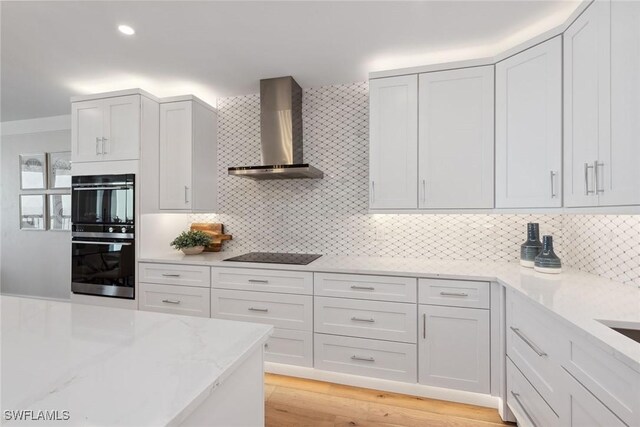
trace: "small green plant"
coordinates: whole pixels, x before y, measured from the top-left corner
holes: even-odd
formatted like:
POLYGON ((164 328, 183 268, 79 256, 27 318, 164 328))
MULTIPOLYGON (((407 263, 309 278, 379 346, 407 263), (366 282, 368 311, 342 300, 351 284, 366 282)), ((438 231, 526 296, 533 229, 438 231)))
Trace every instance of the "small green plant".
POLYGON ((212 242, 212 238, 207 234, 202 231, 184 231, 169 244, 178 250, 186 248, 201 246, 208 247, 212 242))

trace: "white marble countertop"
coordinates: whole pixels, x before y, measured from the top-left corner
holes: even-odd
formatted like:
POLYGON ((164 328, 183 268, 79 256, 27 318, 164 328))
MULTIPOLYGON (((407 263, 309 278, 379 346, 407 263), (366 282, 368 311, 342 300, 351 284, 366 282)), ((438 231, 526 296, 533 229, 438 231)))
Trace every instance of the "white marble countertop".
MULTIPOLYGON (((217 384, 224 381, 256 348, 264 343, 270 334, 273 327, 266 325, 111 308, 35 299, 1 296, 0 300, 2 341, 1 360, 2 410, 48 410, 69 411, 70 420, 49 422, 33 421, 33 425, 104 425, 143 426, 178 425, 207 397, 217 384)), ((16 426, 30 423, 15 421, 16 426)))
POLYGON ((589 340, 640 373, 640 344, 602 324, 598 320, 615 322, 618 327, 640 328, 640 289, 633 285, 624 284, 576 270, 565 270, 559 275, 542 274, 521 266, 517 263, 499 262, 445 261, 427 259, 342 256, 324 256, 305 266, 294 265, 227 262, 222 260, 239 254, 223 252, 186 256, 179 252, 174 252, 138 260, 144 262, 177 263, 226 267, 365 274, 495 281, 524 295, 537 302, 554 314, 587 332, 589 340))

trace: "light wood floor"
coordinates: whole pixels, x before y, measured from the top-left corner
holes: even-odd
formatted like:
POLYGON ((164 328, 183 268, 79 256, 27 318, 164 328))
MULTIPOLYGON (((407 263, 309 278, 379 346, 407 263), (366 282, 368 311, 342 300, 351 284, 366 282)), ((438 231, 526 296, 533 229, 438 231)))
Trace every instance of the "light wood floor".
POLYGON ((407 426, 433 427, 488 426, 502 426, 511 424, 502 422, 496 410, 470 405, 449 402, 329 383, 271 374, 265 374, 266 427, 300 427, 304 426, 323 427, 407 426))

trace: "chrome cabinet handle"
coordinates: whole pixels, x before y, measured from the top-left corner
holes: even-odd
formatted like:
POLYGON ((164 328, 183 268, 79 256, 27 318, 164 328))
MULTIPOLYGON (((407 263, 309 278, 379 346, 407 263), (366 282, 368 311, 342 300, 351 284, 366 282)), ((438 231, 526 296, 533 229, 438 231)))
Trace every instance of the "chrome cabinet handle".
POLYGON ((184 188, 184 203, 187 204, 189 203, 188 197, 188 193, 189 187, 185 185, 184 188))
POLYGON ((442 291, 441 290, 440 295, 445 296, 452 296, 463 297, 467 297, 468 295, 468 293, 460 292, 448 292, 442 291))
POLYGON ((180 274, 176 274, 162 273, 161 275, 164 277, 176 277, 176 278, 181 276, 180 274))
POLYGON ((248 309, 249 311, 264 312, 268 312, 268 310, 269 309, 265 308, 249 307, 248 309))
POLYGON ((371 183, 371 202, 372 204, 375 203, 375 181, 372 180, 371 183))
POLYGON ((599 167, 601 166, 605 167, 603 162, 599 162, 596 160, 593 165, 594 171, 594 182, 595 194, 597 195, 603 193, 604 193, 604 188, 600 189, 599 187, 600 175, 599 171, 599 167))
POLYGON ((351 317, 351 320, 354 321, 362 322, 373 323, 375 322, 375 319, 373 318, 367 318, 351 317))
POLYGON ((72 240, 71 243, 74 244, 80 244, 101 245, 113 245, 130 246, 133 244, 129 242, 106 241, 86 241, 72 240))
POLYGON ((103 137, 101 138, 102 142, 102 150, 101 154, 108 154, 108 151, 104 148, 106 148, 106 146, 105 142, 108 141, 108 138, 103 137))
POLYGON ((358 290, 363 290, 374 291, 375 289, 374 287, 370 286, 365 286, 351 285, 351 289, 358 290))
POLYGON ((518 404, 521 408, 523 412, 533 426, 535 427, 537 426, 533 419, 520 399, 520 394, 513 391, 510 392, 518 404))
POLYGON ((425 203, 426 203, 426 181, 424 178, 422 181, 422 202, 425 203))
POLYGON ((593 168, 594 167, 588 164, 589 163, 584 163, 584 175, 585 191, 585 195, 589 195, 593 193, 595 193, 595 191, 589 189, 589 181, 588 170, 593 168))
POLYGON ((521 332, 519 328, 516 328, 512 326, 509 328, 520 338, 537 354, 541 357, 545 357, 548 356, 547 353, 542 350, 532 341, 523 333, 521 332))
POLYGON ((375 362, 375 358, 373 357, 365 357, 356 355, 352 355, 351 358, 353 360, 357 360, 371 362, 375 362))
POLYGON ((100 186, 89 186, 87 187, 73 187, 72 190, 75 191, 86 191, 107 190, 130 190, 133 188, 129 187, 116 187, 108 186, 110 187, 100 186))
POLYGON ((250 283, 254 283, 267 284, 270 282, 267 280, 249 279, 248 282, 250 283))
POLYGON ((555 191, 555 177, 557 173, 554 171, 550 171, 551 189, 551 198, 556 198, 557 196, 557 195, 555 191))
POLYGON ((163 299, 162 302, 164 303, 175 304, 179 304, 182 302, 179 300, 175 300, 163 299))
POLYGON ((423 339, 426 339, 426 313, 424 313, 423 316, 423 339))

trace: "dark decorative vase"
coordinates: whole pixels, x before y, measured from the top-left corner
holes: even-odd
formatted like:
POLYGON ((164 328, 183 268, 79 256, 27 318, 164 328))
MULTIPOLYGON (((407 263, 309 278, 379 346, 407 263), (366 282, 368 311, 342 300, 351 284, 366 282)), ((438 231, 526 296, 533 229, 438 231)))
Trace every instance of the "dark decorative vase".
POLYGON ((543 238, 543 245, 542 250, 539 255, 535 258, 534 269, 539 272, 556 274, 561 272, 561 261, 554 252, 553 247, 553 237, 549 235, 545 235, 543 238))
POLYGON ((521 245, 520 252, 520 264, 525 267, 534 268, 534 261, 542 249, 542 244, 539 238, 539 223, 527 223, 527 241, 521 245))

